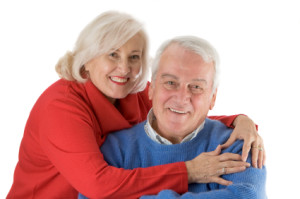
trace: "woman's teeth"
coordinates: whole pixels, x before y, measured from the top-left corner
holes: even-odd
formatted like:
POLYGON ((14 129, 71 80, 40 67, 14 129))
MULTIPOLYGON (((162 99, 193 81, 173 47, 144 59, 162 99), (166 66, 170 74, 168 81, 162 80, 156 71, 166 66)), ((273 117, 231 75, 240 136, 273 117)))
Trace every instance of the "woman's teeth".
POLYGON ((123 83, 127 82, 128 80, 128 78, 112 77, 111 78, 112 80, 116 82, 123 83))

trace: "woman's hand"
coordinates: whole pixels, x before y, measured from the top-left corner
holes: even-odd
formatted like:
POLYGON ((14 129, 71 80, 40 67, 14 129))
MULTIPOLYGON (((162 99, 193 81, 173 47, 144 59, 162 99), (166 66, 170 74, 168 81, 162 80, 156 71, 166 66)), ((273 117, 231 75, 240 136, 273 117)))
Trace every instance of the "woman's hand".
POLYGON ((242 153, 242 160, 246 162, 250 149, 252 149, 252 163, 253 167, 258 168, 256 167, 262 168, 262 167, 265 163, 266 156, 265 153, 264 146, 262 138, 258 135, 256 128, 256 126, 252 120, 248 117, 243 115, 239 115, 234 121, 233 124, 235 127, 230 137, 227 141, 227 142, 222 145, 222 149, 226 148, 233 144, 237 139, 244 140, 244 143, 242 153))
POLYGON ((210 152, 202 153, 195 158, 189 161, 185 162, 187 168, 188 176, 188 183, 216 183, 227 186, 233 183, 224 179, 220 177, 221 175, 234 173, 244 171, 251 164, 244 162, 239 154, 228 153, 220 154, 221 150, 220 144, 214 151, 210 152))

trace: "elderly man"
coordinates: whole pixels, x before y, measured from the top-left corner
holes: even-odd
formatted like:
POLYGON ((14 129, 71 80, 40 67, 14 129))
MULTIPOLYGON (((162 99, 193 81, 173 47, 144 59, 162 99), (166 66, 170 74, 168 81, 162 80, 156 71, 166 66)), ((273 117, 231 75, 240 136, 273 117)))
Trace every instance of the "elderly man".
POLYGON ((187 193, 177 193, 171 190, 163 190, 157 195, 145 196, 141 198, 259 198, 266 198, 265 187, 266 173, 265 168, 257 169, 250 166, 251 158, 245 162, 241 162, 242 141, 237 141, 227 149, 222 151, 220 145, 226 142, 232 131, 220 122, 208 119, 207 114, 214 106, 216 98, 219 72, 218 63, 218 56, 214 48, 205 40, 195 37, 178 37, 164 43, 158 51, 154 64, 151 85, 149 89, 149 95, 154 107, 149 111, 148 120, 129 129, 114 133, 109 135, 101 150, 107 162, 111 165, 128 169, 139 167, 145 167, 181 161, 186 161, 186 167, 193 167, 195 163, 202 168, 197 174, 188 176, 189 185, 187 193), (188 161, 194 159, 199 161, 188 161))

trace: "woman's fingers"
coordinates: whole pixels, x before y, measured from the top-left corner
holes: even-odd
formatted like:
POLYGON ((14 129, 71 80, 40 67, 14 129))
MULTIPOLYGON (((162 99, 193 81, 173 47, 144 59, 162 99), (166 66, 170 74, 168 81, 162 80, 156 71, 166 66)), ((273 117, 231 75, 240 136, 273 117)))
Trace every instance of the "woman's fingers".
POLYGON ((221 144, 220 146, 219 144, 215 150, 210 152, 206 152, 207 155, 216 156, 220 154, 221 152, 221 148, 222 150, 221 144))
POLYGON ((261 168, 263 167, 265 159, 265 153, 264 148, 263 150, 259 152, 258 159, 258 167, 261 168))
POLYGON ((214 177, 212 178, 212 182, 213 182, 226 186, 228 186, 232 184, 232 182, 230 181, 228 181, 220 177, 214 177))
POLYGON ((226 162, 222 162, 218 165, 220 165, 220 168, 227 168, 242 167, 250 167, 250 163, 241 161, 224 161, 226 162))
POLYGON ((251 145, 253 141, 249 139, 245 139, 244 142, 242 152, 242 160, 245 161, 247 160, 248 156, 249 153, 251 149, 251 145))
POLYGON ((251 151, 252 155, 252 163, 253 167, 258 168, 262 168, 265 162, 265 152, 263 142, 261 138, 260 138, 256 140, 258 141, 253 142, 251 151))
POLYGON ((216 176, 217 174, 217 176, 229 174, 241 172, 245 170, 247 170, 245 169, 249 166, 237 166, 233 167, 225 167, 218 169, 216 176))
POLYGON ((219 156, 219 160, 223 162, 224 161, 234 160, 237 161, 242 161, 242 157, 238 154, 230 153, 225 153, 219 156))
POLYGON ((221 145, 222 149, 225 149, 232 145, 237 139, 235 136, 236 135, 232 133, 230 137, 225 143, 221 145))
POLYGON ((230 182, 220 178, 215 178, 227 174, 229 174, 243 171, 251 165, 247 162, 244 162, 239 154, 228 153, 220 154, 221 150, 220 144, 214 151, 202 153, 193 159, 185 162, 188 174, 188 183, 208 183, 213 182, 222 184, 226 185, 230 182))

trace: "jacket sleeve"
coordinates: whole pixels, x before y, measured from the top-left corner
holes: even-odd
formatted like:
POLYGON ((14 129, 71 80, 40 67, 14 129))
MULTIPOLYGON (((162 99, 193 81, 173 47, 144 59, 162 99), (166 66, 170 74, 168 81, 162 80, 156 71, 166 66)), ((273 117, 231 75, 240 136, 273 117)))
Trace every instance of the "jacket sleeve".
POLYGON ((218 120, 224 124, 228 127, 230 128, 234 128, 233 123, 237 116, 239 116, 239 114, 235 115, 232 115, 228 116, 224 115, 220 116, 209 116, 207 117, 214 120, 218 120))
POLYGON ((164 189, 171 189, 177 192, 182 193, 187 191, 188 183, 186 168, 184 162, 146 168, 140 168, 131 170, 127 170, 110 166, 105 162, 97 144, 93 124, 85 107, 80 104, 80 106, 73 101, 67 102, 57 100, 49 105, 44 111, 45 117, 40 118, 39 131, 41 132, 39 138, 41 146, 50 162, 67 181, 79 192, 90 198, 139 198, 141 195, 154 194, 164 189))

